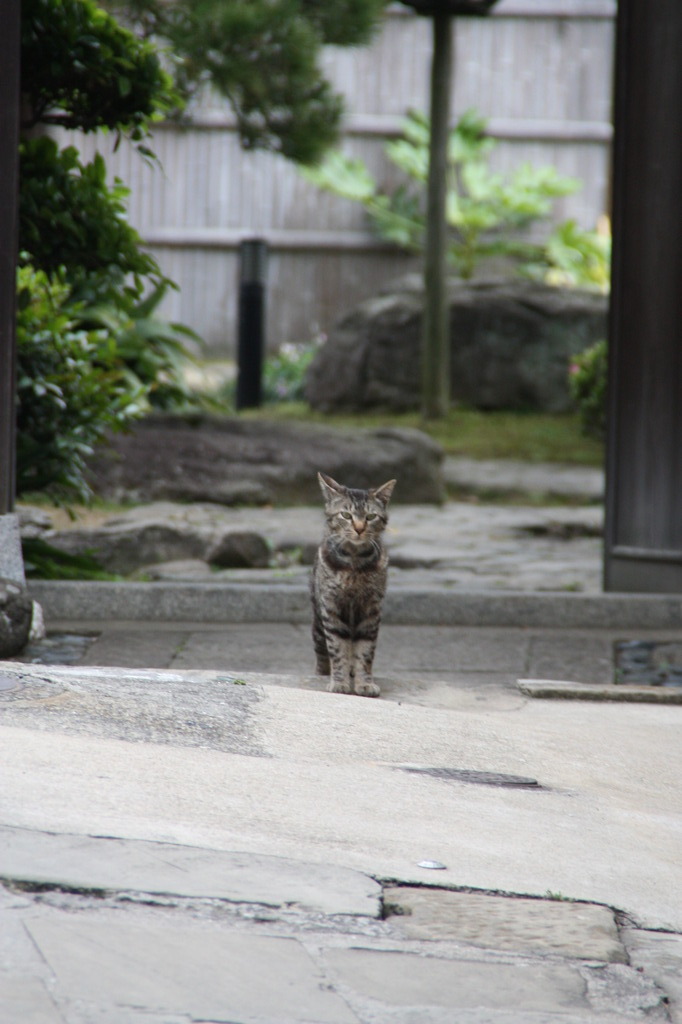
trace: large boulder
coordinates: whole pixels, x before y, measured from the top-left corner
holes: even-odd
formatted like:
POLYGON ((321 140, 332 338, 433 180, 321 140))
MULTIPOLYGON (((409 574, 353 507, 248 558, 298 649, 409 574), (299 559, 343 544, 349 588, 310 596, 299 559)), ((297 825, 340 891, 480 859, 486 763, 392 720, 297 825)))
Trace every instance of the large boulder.
MULTIPOLYGON (((603 295, 581 290, 557 288, 523 279, 502 278, 469 282, 451 280, 448 287, 450 335, 451 389, 452 399, 480 409, 532 409, 560 413, 571 406, 567 380, 570 357, 606 335, 607 301, 603 295)), ((419 406, 421 325, 423 304, 423 285, 419 275, 409 275, 388 292, 366 301, 346 316, 332 331, 309 368, 305 394, 312 407, 323 411, 381 406, 401 411, 419 406)))
MULTIPOLYGON (((96 493, 102 497, 143 502, 165 499, 184 502, 205 501, 226 504, 319 504, 320 498, 317 471, 324 471, 348 486, 365 487, 377 486, 394 477, 399 481, 393 500, 406 503, 440 503, 445 497, 442 469, 443 450, 425 434, 417 430, 388 428, 371 430, 343 429, 330 426, 204 416, 184 417, 157 413, 141 421, 129 434, 112 437, 111 444, 98 450, 90 465, 90 479, 96 493)), ((191 551, 168 553, 166 557, 196 557, 191 551)))

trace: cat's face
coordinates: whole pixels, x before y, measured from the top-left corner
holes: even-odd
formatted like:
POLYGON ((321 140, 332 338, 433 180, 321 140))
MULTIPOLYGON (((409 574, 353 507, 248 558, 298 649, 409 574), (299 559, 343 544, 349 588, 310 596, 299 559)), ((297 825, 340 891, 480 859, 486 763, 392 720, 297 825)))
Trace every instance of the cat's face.
POLYGON ((325 474, 317 473, 325 502, 325 512, 329 528, 333 533, 354 544, 365 544, 378 536, 385 528, 388 518, 387 507, 396 482, 392 480, 375 489, 363 490, 346 488, 325 474))

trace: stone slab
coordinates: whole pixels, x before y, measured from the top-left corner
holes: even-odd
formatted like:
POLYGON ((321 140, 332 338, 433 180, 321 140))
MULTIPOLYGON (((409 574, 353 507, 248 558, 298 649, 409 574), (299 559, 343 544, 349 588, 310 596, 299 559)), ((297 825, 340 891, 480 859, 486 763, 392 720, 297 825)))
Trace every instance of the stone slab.
POLYGON ((117 1006, 122 1021, 129 1010, 143 1007, 152 1012, 184 1013, 192 1020, 221 1021, 239 1020, 240 1024, 261 1024, 262 1019, 315 1024, 358 1024, 357 1018, 337 993, 324 984, 325 979, 302 945, 295 939, 221 932, 200 924, 113 921, 101 922, 74 917, 57 920, 43 919, 26 922, 30 934, 56 976, 55 988, 67 1005, 90 1004, 93 1019, 102 1005, 117 1006))
POLYGON ((132 628, 100 633, 78 662, 82 665, 100 666, 113 665, 124 667, 167 668, 183 648, 188 638, 188 633, 180 630, 171 632, 147 627, 144 631, 132 628))
POLYGON ((11 974, 0 968, 0 1021, 10 1024, 48 1024, 61 1023, 64 1019, 50 996, 42 979, 32 975, 11 974))
POLYGON ((638 703, 670 704, 677 705, 682 704, 682 687, 659 687, 626 685, 622 684, 590 685, 585 683, 561 680, 520 679, 516 682, 520 691, 526 695, 535 698, 592 701, 608 701, 638 703))
POLYGON ((184 897, 219 899, 276 906, 293 905, 323 914, 378 916, 381 886, 363 873, 346 868, 300 862, 289 859, 248 853, 228 852, 168 843, 48 833, 0 826, 0 877, 82 890, 129 891, 184 897))
POLYGON ((505 1011, 505 1015, 515 1011, 533 1011, 537 1013, 554 1013, 589 1009, 583 979, 574 967, 566 965, 533 965, 532 969, 520 972, 514 964, 486 962, 474 959, 448 959, 424 955, 354 948, 327 952, 325 960, 344 985, 366 997, 397 1007, 411 1007, 415 1020, 419 1020, 418 1008, 443 1007, 451 1012, 472 1010, 505 1011))
POLYGON ((627 956, 619 938, 613 912, 606 907, 578 902, 497 897, 493 895, 411 887, 390 887, 384 890, 384 906, 400 916, 394 920, 409 937, 420 939, 449 939, 481 947, 525 953, 553 954, 566 957, 613 962, 627 962, 627 956))
POLYGON ((623 935, 632 965, 654 980, 668 994, 670 1018, 673 1024, 682 1024, 682 935, 638 929, 626 928, 623 935))
POLYGON ((245 623, 240 625, 226 624, 224 629, 217 633, 195 632, 188 635, 186 641, 172 660, 173 667, 180 669, 222 669, 229 664, 231 671, 305 674, 314 669, 314 657, 309 624, 271 623, 265 633, 260 624, 245 623))
POLYGON ((525 673, 528 677, 542 679, 574 680, 574 682, 607 684, 613 682, 614 673, 613 656, 613 642, 611 637, 592 634, 577 636, 562 630, 534 637, 529 640, 528 660, 525 673))

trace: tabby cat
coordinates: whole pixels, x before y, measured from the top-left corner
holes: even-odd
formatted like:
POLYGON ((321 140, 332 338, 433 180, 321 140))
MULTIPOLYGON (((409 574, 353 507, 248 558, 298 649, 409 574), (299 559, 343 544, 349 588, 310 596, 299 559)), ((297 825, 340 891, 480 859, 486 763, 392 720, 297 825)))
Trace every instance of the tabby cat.
POLYGON ((375 489, 363 490, 346 488, 327 475, 317 473, 325 502, 326 529, 315 558, 311 580, 311 592, 313 607, 313 639, 317 662, 317 674, 330 675, 329 691, 339 693, 351 693, 371 697, 379 696, 380 688, 371 675, 381 615, 381 606, 386 587, 388 559, 381 537, 388 520, 387 507, 396 482, 392 480, 375 489))

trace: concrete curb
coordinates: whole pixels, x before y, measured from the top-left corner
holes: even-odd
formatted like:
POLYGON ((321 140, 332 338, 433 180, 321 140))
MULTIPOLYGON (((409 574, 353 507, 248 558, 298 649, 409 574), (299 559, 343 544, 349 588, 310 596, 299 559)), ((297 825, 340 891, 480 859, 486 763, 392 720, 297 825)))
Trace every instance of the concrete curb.
MULTIPOLYGON (((32 598, 41 604, 47 620, 207 622, 307 622, 311 619, 308 589, 298 585, 94 582, 33 580, 28 586, 32 598)), ((544 592, 477 592, 402 589, 389 592, 385 601, 384 622, 397 625, 450 625, 488 627, 523 627, 676 630, 682 628, 682 595, 622 594, 587 594, 544 592)))
POLYGON ((559 699, 593 701, 611 701, 635 703, 682 704, 682 689, 671 687, 641 686, 621 684, 595 685, 566 681, 527 679, 519 679, 516 684, 522 693, 533 698, 546 699, 559 699))

